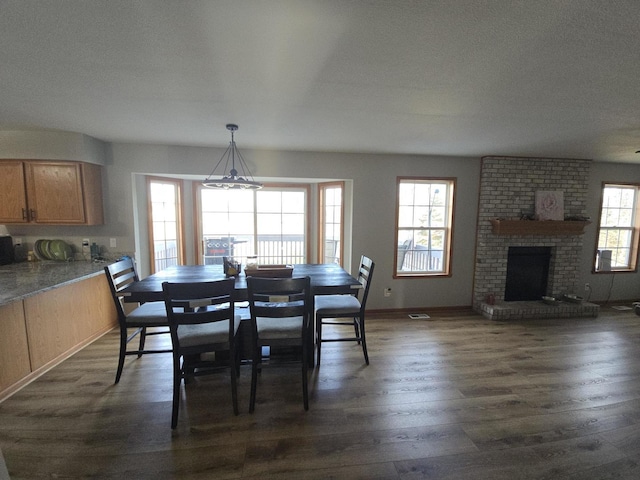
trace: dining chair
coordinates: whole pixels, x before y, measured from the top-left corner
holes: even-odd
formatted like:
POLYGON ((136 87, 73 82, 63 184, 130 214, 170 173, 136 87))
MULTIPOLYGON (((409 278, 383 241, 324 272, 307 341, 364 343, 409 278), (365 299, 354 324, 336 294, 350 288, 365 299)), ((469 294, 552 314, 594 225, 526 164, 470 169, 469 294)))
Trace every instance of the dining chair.
POLYGON ((372 281, 375 264, 370 258, 363 255, 360 261, 359 272, 357 277, 363 288, 358 290, 353 294, 315 295, 314 302, 317 349, 317 364, 320 365, 321 359, 321 344, 327 342, 334 342, 355 341, 362 345, 366 365, 370 364, 367 350, 365 328, 365 309, 370 287, 372 281), (323 325, 353 326, 355 332, 355 336, 333 336, 329 338, 323 338, 323 325), (361 289, 363 293, 360 301, 358 297, 358 293, 361 289))
POLYGON ((296 278, 273 278, 247 277, 248 296, 251 316, 252 345, 253 349, 252 360, 252 374, 249 412, 253 412, 255 408, 258 372, 262 369, 262 350, 263 346, 276 347, 295 347, 301 351, 302 379, 304 409, 308 411, 308 371, 307 350, 312 299, 310 285, 310 276, 296 278))
POLYGON ((235 279, 230 278, 222 280, 205 282, 194 282, 176 283, 166 282, 162 283, 165 307, 170 327, 173 350, 173 399, 171 429, 177 427, 181 382, 190 377, 211 373, 221 369, 230 368, 232 401, 234 414, 238 416, 237 379, 239 375, 239 349, 236 344, 237 335, 240 323, 240 317, 235 315, 233 296, 235 279), (201 359, 201 355, 209 352, 228 352, 228 361, 211 360, 201 359))
POLYGON ((140 281, 132 258, 125 258, 104 268, 117 313, 120 333, 120 344, 118 365, 116 374, 115 383, 119 382, 124 366, 125 357, 129 355, 137 355, 139 359, 143 354, 162 353, 169 353, 172 349, 145 349, 145 343, 147 335, 169 334, 168 323, 164 302, 151 302, 143 303, 131 310, 125 308, 122 290, 132 283, 140 281), (127 350, 127 344, 137 336, 139 337, 138 349, 134 350, 127 350), (163 327, 160 329, 147 330, 154 327, 163 327), (134 329, 133 333, 129 334, 130 329, 134 329))

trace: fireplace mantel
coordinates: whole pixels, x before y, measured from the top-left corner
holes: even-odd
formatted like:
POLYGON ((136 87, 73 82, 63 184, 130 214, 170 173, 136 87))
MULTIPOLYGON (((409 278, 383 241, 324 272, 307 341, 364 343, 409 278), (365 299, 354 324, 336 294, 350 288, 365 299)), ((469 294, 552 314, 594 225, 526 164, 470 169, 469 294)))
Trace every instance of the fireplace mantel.
POLYGON ((491 219, 492 229, 492 233, 499 235, 549 235, 553 236, 558 235, 583 235, 585 227, 592 222, 586 221, 556 221, 548 220, 544 221, 528 220, 513 220, 491 219))

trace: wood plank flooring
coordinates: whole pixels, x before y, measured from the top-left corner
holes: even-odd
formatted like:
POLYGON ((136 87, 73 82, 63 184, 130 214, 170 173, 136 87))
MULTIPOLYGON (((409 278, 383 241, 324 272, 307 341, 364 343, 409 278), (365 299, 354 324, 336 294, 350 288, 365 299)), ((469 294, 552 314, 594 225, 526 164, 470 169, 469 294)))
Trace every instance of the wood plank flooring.
MULTIPOLYGON (((260 378, 255 414, 248 414, 250 368, 243 365, 239 384, 240 416, 232 415, 228 373, 198 378, 184 388, 178 429, 170 430, 172 360, 168 354, 127 359, 120 384, 113 385, 118 348, 116 331, 111 332, 0 404, 0 445, 12 480, 55 478, 130 479, 508 479, 640 479, 640 316, 604 308, 598 318, 536 320, 495 322, 473 314, 423 320, 401 317, 368 319, 369 366, 365 365, 360 347, 352 343, 323 344, 322 365, 310 375, 310 410, 303 410, 299 366, 267 365, 260 378)), ((168 342, 166 335, 147 342, 168 342)))

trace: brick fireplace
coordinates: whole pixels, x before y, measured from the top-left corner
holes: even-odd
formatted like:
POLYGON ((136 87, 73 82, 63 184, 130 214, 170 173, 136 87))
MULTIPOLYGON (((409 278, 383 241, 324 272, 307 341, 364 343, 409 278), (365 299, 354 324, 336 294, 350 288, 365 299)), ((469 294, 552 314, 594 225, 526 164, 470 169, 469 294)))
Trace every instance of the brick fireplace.
POLYGON ((586 214, 587 183, 591 164, 590 160, 495 157, 484 157, 482 161, 473 296, 473 309, 493 319, 526 318, 545 316, 597 316, 599 306, 587 303, 555 306, 548 306, 539 301, 523 302, 504 302, 509 247, 549 247, 551 252, 547 285, 547 296, 559 296, 566 293, 576 293, 580 259, 583 247, 583 236, 579 234, 556 233, 552 231, 516 234, 494 233, 495 229, 491 222, 496 219, 513 220, 535 216, 535 191, 546 191, 563 192, 565 218, 580 217, 586 214), (494 305, 486 301, 489 296, 494 299, 494 305))

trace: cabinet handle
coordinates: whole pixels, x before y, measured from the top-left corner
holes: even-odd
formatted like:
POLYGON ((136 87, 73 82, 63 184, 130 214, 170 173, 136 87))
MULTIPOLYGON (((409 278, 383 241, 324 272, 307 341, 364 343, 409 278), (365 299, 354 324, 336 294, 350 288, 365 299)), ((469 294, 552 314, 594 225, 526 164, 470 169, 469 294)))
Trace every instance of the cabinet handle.
POLYGON ((30 214, 31 220, 35 220, 36 218, 36 213, 34 209, 30 209, 30 214))
POLYGON ((23 220, 28 220, 28 215, 27 210, 26 208, 22 208, 22 216, 23 220))

